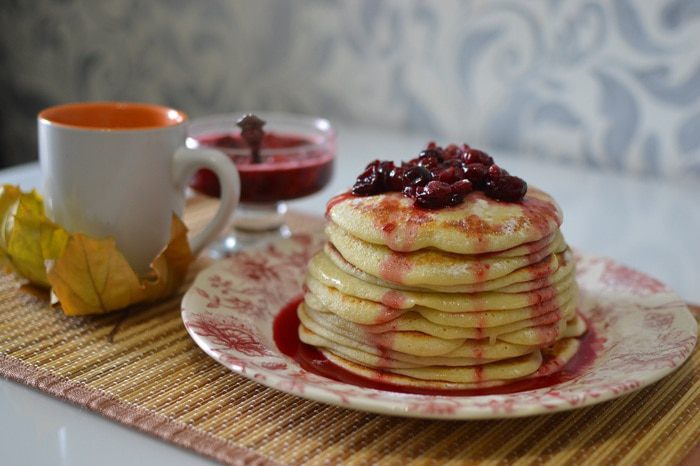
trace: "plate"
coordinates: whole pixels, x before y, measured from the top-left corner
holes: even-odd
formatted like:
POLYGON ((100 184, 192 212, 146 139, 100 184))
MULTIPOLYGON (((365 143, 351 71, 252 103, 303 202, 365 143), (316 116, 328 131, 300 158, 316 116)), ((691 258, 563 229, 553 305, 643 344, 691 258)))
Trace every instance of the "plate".
POLYGON ((603 402, 650 385, 680 366, 690 355, 696 343, 697 323, 681 299, 657 280, 606 258, 583 255, 577 257, 577 277, 581 291, 580 309, 599 336, 597 357, 588 369, 577 378, 554 386, 509 394, 475 396, 441 396, 394 393, 355 386, 325 378, 302 369, 296 361, 280 353, 273 340, 272 321, 285 305, 300 295, 307 261, 322 246, 321 235, 296 235, 255 250, 246 251, 216 263, 200 273, 183 298, 182 319, 191 337, 208 355, 234 372, 272 388, 301 397, 347 408, 392 415, 442 419, 479 419, 514 417, 563 411, 603 402))

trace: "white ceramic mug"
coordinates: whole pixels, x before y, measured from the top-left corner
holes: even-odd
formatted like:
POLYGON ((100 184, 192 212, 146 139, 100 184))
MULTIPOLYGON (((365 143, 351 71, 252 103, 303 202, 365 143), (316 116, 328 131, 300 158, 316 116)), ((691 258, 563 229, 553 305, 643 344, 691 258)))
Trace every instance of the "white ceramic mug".
POLYGON ((38 116, 39 152, 45 202, 48 216, 70 232, 81 232, 97 238, 112 237, 120 250, 137 273, 146 273, 151 262, 169 241, 172 213, 182 217, 184 208, 184 191, 188 181, 197 169, 208 168, 217 174, 221 187, 221 197, 219 209, 207 227, 189 241, 195 255, 225 227, 238 201, 240 193, 240 180, 234 165, 224 154, 212 149, 189 149, 185 147, 187 116, 178 110, 151 104, 110 102, 92 102, 61 105, 42 110, 38 116))

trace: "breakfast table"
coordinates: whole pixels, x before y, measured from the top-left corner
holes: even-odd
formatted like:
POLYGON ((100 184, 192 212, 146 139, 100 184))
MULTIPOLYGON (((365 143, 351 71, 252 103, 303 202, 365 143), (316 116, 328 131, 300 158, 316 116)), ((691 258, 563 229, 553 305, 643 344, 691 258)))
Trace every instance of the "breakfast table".
MULTIPOLYGON (((674 290, 688 303, 700 303, 700 243, 696 240, 700 227, 700 185, 696 178, 670 179, 617 172, 606 167, 592 167, 540 157, 537 153, 515 153, 495 150, 490 151, 509 170, 552 195, 560 204, 565 216, 562 230, 568 241, 577 251, 608 257, 658 279, 674 290)), ((100 410, 71 405, 13 380, 0 378, 0 443, 2 464, 46 464, 89 465, 156 464, 185 465, 212 464, 212 460, 198 454, 181 441, 173 445, 92 412, 100 410)), ((369 161, 375 158, 399 160, 410 158, 434 136, 339 125, 337 156, 333 180, 322 192, 289 203, 290 211, 322 217, 326 200, 332 195, 348 187, 369 161)), ((0 182, 18 184, 24 189, 41 188, 38 163, 32 163, 0 170, 0 182)), ((323 438, 321 431, 307 432, 308 437, 323 438)), ((251 457, 243 455, 240 464, 255 463, 251 457)), ((700 434, 700 425, 695 417, 695 438, 700 434)), ((232 458, 209 455, 220 460, 233 462, 232 458)), ((696 453, 684 452, 685 462, 694 461, 686 455, 696 453)), ((353 413, 346 409, 338 413, 353 413)))

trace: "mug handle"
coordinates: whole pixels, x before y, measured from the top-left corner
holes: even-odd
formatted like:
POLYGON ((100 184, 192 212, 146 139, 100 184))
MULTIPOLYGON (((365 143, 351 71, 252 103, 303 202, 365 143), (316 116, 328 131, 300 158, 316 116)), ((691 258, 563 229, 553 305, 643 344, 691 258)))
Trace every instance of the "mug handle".
POLYGON ((195 256, 226 227, 231 215, 238 203, 240 195, 240 178, 234 163, 222 152, 212 149, 192 149, 185 147, 181 147, 174 153, 173 168, 173 179, 178 190, 182 192, 197 169, 206 168, 211 170, 217 175, 221 189, 220 202, 217 212, 207 226, 190 240, 191 250, 195 256))

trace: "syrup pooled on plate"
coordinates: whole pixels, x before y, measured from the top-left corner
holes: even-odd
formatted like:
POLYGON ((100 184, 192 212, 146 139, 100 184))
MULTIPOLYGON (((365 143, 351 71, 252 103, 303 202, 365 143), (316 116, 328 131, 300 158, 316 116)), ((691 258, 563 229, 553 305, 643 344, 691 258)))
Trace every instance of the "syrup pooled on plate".
POLYGON ((518 381, 495 387, 463 390, 443 390, 406 387, 363 377, 348 371, 332 363, 316 348, 301 341, 298 334, 299 320, 296 310, 303 298, 296 298, 281 309, 274 321, 273 328, 274 340, 280 352, 293 359, 304 369, 312 373, 337 381, 361 387, 392 392, 426 395, 455 396, 474 396, 506 394, 555 386, 574 379, 584 373, 595 361, 599 338, 591 327, 581 341, 581 345, 575 356, 559 371, 550 375, 518 381))

